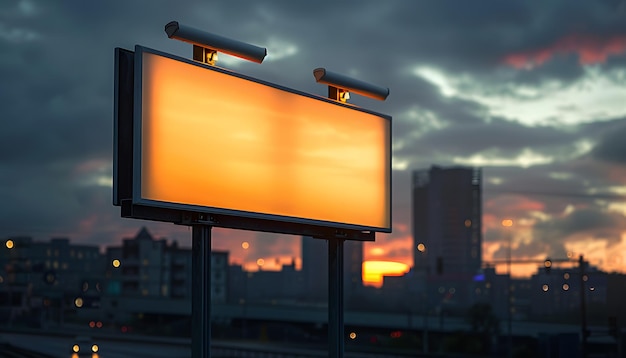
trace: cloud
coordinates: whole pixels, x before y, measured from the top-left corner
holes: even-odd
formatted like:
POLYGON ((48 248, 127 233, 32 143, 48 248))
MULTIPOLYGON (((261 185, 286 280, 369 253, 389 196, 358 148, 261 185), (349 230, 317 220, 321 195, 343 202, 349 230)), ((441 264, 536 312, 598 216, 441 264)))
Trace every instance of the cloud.
MULTIPOLYGON (((62 7, 44 0, 1 2, 0 8, 0 194, 4 207, 0 216, 0 235, 31 234, 43 239, 61 234, 79 242, 104 244, 117 243, 146 224, 155 235, 190 245, 190 231, 187 227, 119 218, 119 208, 111 206, 110 178, 112 171, 113 51, 116 46, 131 50, 136 43, 187 58, 192 51, 189 44, 167 39, 162 27, 172 20, 268 48, 268 59, 262 65, 224 58, 217 64, 240 73, 324 97, 327 87, 314 82, 311 70, 320 66, 389 88, 392 92, 385 103, 354 95, 353 104, 393 116, 393 234, 378 235, 376 243, 391 258, 411 263, 411 170, 460 163, 483 166, 485 242, 497 246, 503 239, 498 225, 503 214, 525 223, 515 237, 518 255, 532 255, 535 249, 557 252, 568 242, 586 237, 614 242, 621 229, 620 193, 624 185, 624 105, 626 70, 624 6, 612 1, 560 1, 537 3, 522 1, 343 2, 243 1, 181 5, 169 2, 102 2, 66 1, 62 7)), ((215 249, 230 250, 232 259, 251 261, 259 257, 298 257, 299 238, 240 231, 214 229, 215 249), (241 240, 250 241, 250 250, 241 249, 241 240)))
POLYGON ((622 119, 616 120, 611 127, 604 132, 602 134, 598 144, 594 148, 591 154, 594 158, 622 165, 626 164, 626 140, 623 139, 626 138, 626 118, 622 119))
POLYGON ((507 55, 503 60, 506 64, 518 69, 523 69, 530 70, 536 67, 543 65, 557 55, 562 54, 575 53, 578 57, 579 65, 590 65, 598 63, 603 63, 611 56, 622 54, 626 51, 626 35, 615 35, 605 38, 597 36, 589 35, 572 34, 558 40, 554 43, 545 48, 533 50, 523 53, 515 53, 507 55))
POLYGON ((540 237, 547 241, 551 241, 564 242, 568 239, 575 238, 588 237, 597 240, 605 240, 610 245, 620 242, 622 233, 626 226, 623 222, 623 215, 606 211, 598 208, 589 207, 587 208, 577 208, 557 219, 538 223, 534 226, 535 236, 540 237))

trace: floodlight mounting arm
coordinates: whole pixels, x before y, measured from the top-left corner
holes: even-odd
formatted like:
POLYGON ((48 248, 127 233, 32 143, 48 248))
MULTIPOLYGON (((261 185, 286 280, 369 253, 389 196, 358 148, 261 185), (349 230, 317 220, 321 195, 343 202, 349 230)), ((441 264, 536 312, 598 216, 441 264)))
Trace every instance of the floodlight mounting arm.
POLYGON ((165 25, 165 32, 169 38, 187 42, 207 50, 207 55, 218 51, 261 64, 267 54, 266 48, 257 46, 243 42, 218 35, 180 24, 176 21, 172 21, 165 25))
POLYGON ((346 93, 351 92, 375 99, 384 101, 389 94, 389 88, 375 85, 343 75, 329 71, 324 68, 316 68, 313 72, 316 82, 329 85, 329 98, 343 102, 350 97, 345 95, 346 93))

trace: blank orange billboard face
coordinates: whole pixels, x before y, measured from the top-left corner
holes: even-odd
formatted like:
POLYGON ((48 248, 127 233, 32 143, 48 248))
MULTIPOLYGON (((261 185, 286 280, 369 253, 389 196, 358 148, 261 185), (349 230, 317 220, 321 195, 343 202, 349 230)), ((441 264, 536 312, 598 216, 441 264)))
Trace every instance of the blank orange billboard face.
POLYGON ((170 208, 223 213, 291 222, 390 232, 391 121, 389 117, 255 80, 223 70, 172 57, 138 46, 136 51, 135 92, 135 165, 133 201, 140 204, 170 208))

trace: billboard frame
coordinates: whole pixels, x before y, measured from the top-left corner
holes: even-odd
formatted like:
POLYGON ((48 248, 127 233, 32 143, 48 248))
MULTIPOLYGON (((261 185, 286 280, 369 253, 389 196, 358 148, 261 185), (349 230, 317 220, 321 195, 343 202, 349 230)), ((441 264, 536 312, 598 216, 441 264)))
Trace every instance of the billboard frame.
POLYGON ((115 48, 114 162, 113 204, 121 207, 121 217, 168 222, 183 225, 205 224, 218 227, 318 237, 323 238, 369 241, 373 241, 375 232, 391 233, 391 172, 391 116, 317 96, 216 67, 211 66, 141 46, 135 46, 135 52, 119 48, 115 48), (388 199, 388 227, 374 227, 271 214, 157 201, 140 198, 141 124, 141 87, 142 53, 153 54, 243 79, 284 91, 355 110, 382 118, 388 122, 388 137, 386 141, 388 157, 385 164, 388 199))

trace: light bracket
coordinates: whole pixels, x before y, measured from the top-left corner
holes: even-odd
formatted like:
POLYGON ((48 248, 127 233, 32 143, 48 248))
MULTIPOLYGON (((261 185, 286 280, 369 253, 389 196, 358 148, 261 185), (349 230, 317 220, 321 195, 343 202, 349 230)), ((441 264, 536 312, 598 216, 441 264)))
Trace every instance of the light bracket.
POLYGON ((196 45, 193 45, 193 60, 213 66, 215 65, 218 59, 218 55, 216 50, 196 45))

